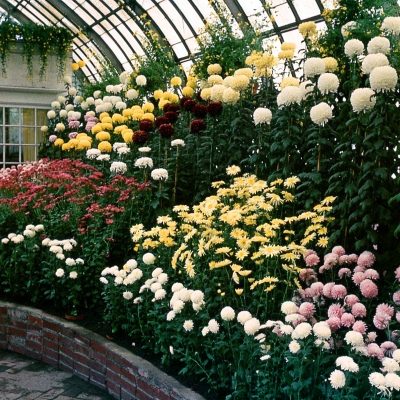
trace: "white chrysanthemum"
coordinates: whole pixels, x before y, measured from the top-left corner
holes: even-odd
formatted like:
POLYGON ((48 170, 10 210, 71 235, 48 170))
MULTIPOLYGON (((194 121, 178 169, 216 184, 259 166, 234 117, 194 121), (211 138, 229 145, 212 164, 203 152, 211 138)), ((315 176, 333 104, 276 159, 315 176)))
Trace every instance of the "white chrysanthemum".
POLYGON ((364 111, 370 110, 375 106, 376 102, 375 92, 371 89, 367 88, 358 88, 353 91, 350 97, 350 101, 353 108, 353 111, 358 113, 364 111))
POLYGON ((207 68, 207 73, 210 75, 218 75, 222 72, 222 68, 219 63, 218 65, 217 63, 215 64, 210 64, 207 68))
POLYGON ((23 233, 23 235, 27 237, 32 238, 36 235, 36 232, 33 230, 29 229, 25 229, 23 233))
POLYGON ((171 290, 174 294, 174 292, 178 292, 180 290, 184 287, 182 283, 178 282, 177 282, 173 284, 171 290))
POLYGON ((383 91, 394 91, 396 87, 398 80, 398 76, 396 71, 393 67, 389 66, 382 66, 374 68, 370 75, 370 85, 373 90, 377 92, 383 91))
POLYGON ((338 78, 335 74, 331 73, 323 73, 318 79, 317 85, 322 94, 335 93, 337 92, 339 85, 339 80, 338 78))
MULTIPOLYGON (((204 299, 204 293, 200 290, 196 290, 192 292, 190 296, 190 300, 194 303, 199 304, 203 303, 204 299)), ((183 286, 182 287, 183 289, 183 286)))
POLYGON ((348 331, 345 336, 344 341, 345 339, 346 343, 352 346, 358 346, 363 344, 363 337, 361 333, 356 331, 348 331))
POLYGON ((390 33, 396 34, 400 34, 400 17, 386 17, 383 21, 381 27, 382 30, 387 32, 390 33))
POLYGON ((224 92, 226 88, 227 87, 222 84, 216 84, 218 85, 214 85, 210 90, 210 100, 216 102, 222 102, 224 92))
POLYGON ((138 86, 145 86, 147 83, 147 78, 143 75, 138 75, 136 78, 136 82, 138 86))
POLYGON ((21 243, 24 241, 24 236, 20 234, 13 236, 11 239, 12 242, 16 244, 21 243))
POLYGON ((390 47, 390 42, 387 38, 383 37, 373 37, 369 42, 367 46, 367 50, 369 54, 373 54, 380 53, 386 54, 390 53, 391 48, 390 47))
POLYGON ((131 100, 136 99, 138 97, 139 93, 135 89, 131 89, 126 92, 126 97, 131 100))
POLYGON ((281 82, 280 84, 280 88, 283 89, 288 86, 294 86, 299 87, 300 84, 298 79, 290 76, 291 77, 284 77, 281 82))
POLYGON ((159 282, 155 282, 150 285, 150 290, 154 293, 158 290, 162 288, 162 286, 159 282))
POLYGON ((135 166, 139 168, 153 168, 153 161, 151 158, 147 157, 141 157, 135 161, 135 166))
POLYGON ((184 147, 185 146, 185 142, 181 139, 176 139, 171 141, 171 146, 180 146, 184 147))
POLYGON ((215 74, 208 76, 207 83, 210 85, 222 85, 223 81, 223 79, 220 75, 216 74, 215 74))
POLYGON ((164 284, 168 281, 168 275, 165 273, 161 273, 157 278, 158 282, 163 285, 164 284))
POLYGON ((244 325, 244 329, 247 335, 253 335, 259 330, 260 326, 260 321, 256 318, 253 317, 245 322, 244 325))
POLYGON ((322 102, 312 107, 310 111, 310 115, 311 119, 315 124, 324 126, 323 125, 326 123, 333 117, 332 112, 332 108, 326 102, 322 102))
POLYGON ((101 151, 97 149, 88 149, 86 153, 86 157, 90 159, 94 159, 98 157, 101 153, 101 151))
POLYGON ((68 116, 68 111, 65 109, 61 110, 60 109, 59 116, 62 118, 64 118, 68 116))
POLYGON ((75 260, 72 258, 67 258, 65 261, 66 265, 69 266, 75 266, 76 264, 75 260))
POLYGON ((314 88, 314 84, 309 80, 302 82, 299 87, 302 93, 302 98, 305 99, 313 92, 314 88))
POLYGON ((252 317, 251 313, 247 311, 242 311, 238 313, 237 317, 237 321, 243 325, 244 325, 246 321, 250 320, 252 317))
POLYGON ((309 336, 312 330, 312 326, 308 323, 306 322, 302 322, 296 326, 291 336, 292 336, 292 339, 303 339, 309 336))
POLYGON ((395 372, 400 371, 400 367, 398 362, 392 358, 390 358, 386 357, 382 359, 382 364, 385 369, 386 372, 395 372))
POLYGON ((253 116, 254 124, 257 125, 265 123, 270 124, 270 123, 272 119, 272 113, 268 108, 260 107, 254 111, 253 116))
POLYGON ((332 388, 337 389, 341 388, 345 386, 346 382, 345 373, 344 375, 343 371, 338 370, 334 370, 331 374, 329 378, 330 383, 332 387, 332 388))
POLYGON ((125 102, 121 101, 120 101, 115 104, 115 108, 118 110, 122 110, 126 109, 127 106, 125 102))
POLYGON ((4 244, 5 244, 9 243, 9 239, 8 238, 4 238, 0 241, 4 244))
POLYGON ((210 331, 208 327, 203 327, 202 332, 201 330, 202 336, 206 336, 210 331))
POLYGON ((161 288, 162 289, 158 289, 154 294, 154 298, 157 300, 160 300, 165 298, 166 294, 166 290, 161 288))
POLYGON ((392 389, 399 391, 400 389, 400 377, 396 374, 392 372, 390 372, 385 375, 385 386, 391 390, 394 390, 392 389))
POLYGON ((101 283, 106 284, 108 284, 108 280, 104 277, 102 277, 104 276, 100 277, 100 279, 99 279, 101 283))
POLYGON ((341 356, 336 359, 336 366, 341 368, 344 371, 355 372, 359 372, 359 367, 354 361, 351 357, 347 356, 341 356))
POLYGON ((398 362, 400 362, 400 349, 396 349, 392 354, 392 358, 398 362))
POLYGON ((64 276, 64 269, 60 268, 58 269, 57 269, 55 274, 57 277, 61 277, 64 276))
POLYGON ((183 287, 178 293, 179 293, 179 297, 181 301, 188 302, 190 299, 191 301, 191 294, 193 293, 192 291, 187 289, 188 288, 183 287))
POLYGON ((362 72, 367 75, 371 73, 373 69, 378 67, 385 66, 389 65, 389 61, 385 54, 379 53, 375 53, 377 54, 370 54, 365 57, 362 63, 362 72))
POLYGON ((240 91, 247 89, 250 83, 248 76, 244 75, 235 75, 233 78, 233 79, 230 86, 233 90, 240 91))
POLYGON ((123 292, 123 295, 124 299, 129 300, 130 300, 134 297, 133 296, 132 292, 128 291, 124 291, 126 292, 123 292))
POLYGON ((228 104, 236 104, 237 102, 240 98, 240 93, 237 91, 233 89, 228 87, 229 88, 225 88, 225 89, 222 96, 222 102, 228 104))
POLYGON ((155 263, 156 257, 151 253, 145 253, 143 256, 143 262, 148 265, 151 265, 155 263))
POLYGON ((181 312, 184 307, 185 303, 181 300, 177 300, 173 302, 172 307, 173 311, 177 314, 181 312))
POLYGON ((353 30, 357 28, 357 23, 354 21, 349 21, 341 27, 341 33, 343 37, 349 36, 347 35, 353 30))
POLYGON ((316 57, 313 57, 306 59, 304 63, 304 75, 307 77, 314 77, 314 76, 323 74, 325 71, 325 64, 322 58, 316 57))
POLYGON ((49 248, 49 251, 55 254, 62 253, 63 251, 62 247, 57 245, 54 245, 49 248))
POLYGON ((166 169, 160 168, 158 168, 151 171, 151 175, 152 179, 157 180, 168 180, 168 172, 166 169))
POLYGON ((314 335, 318 337, 320 339, 329 339, 331 336, 331 329, 330 329, 328 324, 324 321, 320 321, 322 322, 318 322, 313 325, 313 329, 314 335))
POLYGON ((294 103, 300 104, 302 100, 303 97, 301 89, 299 87, 291 86, 287 86, 281 91, 277 97, 277 101, 278 107, 287 106, 288 106, 294 103))
POLYGON ((170 311, 169 311, 166 317, 167 321, 170 321, 174 319, 176 315, 176 313, 172 310, 170 311))
POLYGON ((110 155, 108 154, 101 154, 95 159, 98 161, 109 161, 110 159, 110 155))
POLYGON ((113 161, 110 167, 110 171, 116 173, 123 174, 127 171, 127 167, 126 163, 123 162, 113 161))
POLYGON ((358 56, 364 53, 364 46, 363 42, 357 39, 352 39, 348 41, 347 41, 344 46, 344 51, 346 55, 350 58, 353 58, 354 56, 358 56))
POLYGON ((187 331, 192 331, 194 326, 194 324, 192 320, 186 320, 183 325, 184 330, 187 331))
POLYGON ((219 326, 218 322, 214 319, 211 319, 208 324, 208 328, 210 332, 215 333, 217 333, 219 330, 219 326))
POLYGON ((383 374, 376 372, 374 372, 370 374, 368 379, 371 385, 376 387, 381 390, 383 389, 381 388, 385 388, 385 378, 383 374))
POLYGON ((222 309, 220 315, 221 313, 221 318, 226 321, 230 321, 234 319, 235 317, 235 312, 233 308, 229 306, 227 306, 222 309))
POLYGON ((297 305, 294 302, 290 301, 286 301, 281 304, 281 312, 286 315, 296 313, 298 309, 297 305))
POLYGON ((138 148, 139 153, 140 152, 142 152, 146 153, 151 151, 151 148, 147 146, 143 147, 138 148))
POLYGON ((300 344, 295 340, 292 340, 289 344, 288 348, 291 353, 296 354, 301 348, 300 344))

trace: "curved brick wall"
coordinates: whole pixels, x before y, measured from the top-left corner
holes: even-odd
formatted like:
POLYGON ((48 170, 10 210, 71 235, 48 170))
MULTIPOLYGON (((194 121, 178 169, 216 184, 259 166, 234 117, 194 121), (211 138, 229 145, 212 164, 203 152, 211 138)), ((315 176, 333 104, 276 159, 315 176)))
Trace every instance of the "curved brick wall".
POLYGON ((204 400, 204 398, 187 388, 146 361, 95 333, 60 318, 52 316, 34 308, 22 306, 12 303, 0 301, 0 348, 6 350, 17 352, 42 361, 53 366, 73 373, 80 378, 100 388, 105 389, 116 399, 131 400, 204 400))

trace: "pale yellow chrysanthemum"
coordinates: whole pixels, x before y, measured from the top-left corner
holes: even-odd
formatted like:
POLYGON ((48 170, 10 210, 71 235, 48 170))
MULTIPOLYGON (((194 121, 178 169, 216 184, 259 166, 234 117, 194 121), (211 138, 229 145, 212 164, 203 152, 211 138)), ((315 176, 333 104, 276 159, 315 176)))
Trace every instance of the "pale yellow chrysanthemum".
POLYGON ((307 211, 309 212, 305 212, 301 213, 298 217, 298 220, 302 220, 303 219, 307 220, 312 218, 316 216, 317 215, 313 212, 307 211))
POLYGON ((318 216, 317 216, 311 219, 311 222, 315 224, 324 222, 325 220, 325 216, 321 215, 320 215, 318 216))
POLYGON ((139 241, 143 237, 143 233, 140 231, 141 232, 137 232, 133 233, 132 237, 132 241, 135 243, 139 241))
POLYGON ((253 241, 246 237, 242 237, 238 239, 237 240, 236 242, 237 246, 241 249, 247 249, 251 247, 252 242, 253 241))
MULTIPOLYGON (((270 241, 270 239, 266 237, 256 234, 250 239, 252 243, 269 243, 270 241)), ((254 254, 256 254, 255 252, 254 254)))
POLYGON ((177 205, 173 207, 173 210, 174 212, 189 211, 189 206, 185 205, 177 205))
POLYGON ((186 242, 190 240, 198 231, 196 228, 194 228, 184 236, 184 241, 186 242))
POLYGON ((328 227, 324 227, 318 230, 318 235, 326 235, 328 231, 327 228, 328 227))
POLYGON ((292 42, 282 42, 281 46, 281 50, 288 50, 295 51, 296 47, 296 44, 292 42))
POLYGON ((284 184, 284 187, 290 188, 294 188, 296 184, 300 182, 300 180, 297 176, 293 176, 286 179, 283 184, 284 184))
POLYGON ((294 235, 295 233, 295 231, 293 230, 284 230, 283 233, 286 234, 294 235))
POLYGON ((270 203, 275 206, 283 203, 284 201, 278 194, 272 193, 266 193, 266 197, 270 199, 270 203))
POLYGON ((206 254, 205 251, 204 247, 205 243, 205 240, 202 238, 200 238, 198 245, 198 251, 197 253, 199 257, 201 257, 205 255, 206 254))
POLYGON ((282 250, 282 246, 274 245, 267 245, 265 246, 261 246, 259 250, 259 252, 263 255, 267 257, 273 257, 279 254, 282 250))
POLYGON ((243 289, 235 289, 236 294, 240 296, 243 292, 243 289))
POLYGON ((248 236, 248 233, 244 230, 239 228, 235 228, 231 231, 230 236, 234 239, 240 239, 248 236))
POLYGON ((190 278, 193 278, 195 276, 195 272, 194 267, 195 267, 192 261, 188 259, 186 259, 184 269, 185 267, 186 272, 190 278))
POLYGON ((223 260, 218 262, 213 261, 209 262, 210 270, 224 267, 230 264, 232 262, 228 259, 223 260))
POLYGON ((143 231, 144 225, 142 224, 136 224, 138 225, 134 225, 130 228, 130 232, 131 234, 141 231, 143 231))
POLYGON ((160 243, 161 243, 167 247, 172 247, 176 245, 177 244, 173 239, 172 237, 167 237, 161 240, 160 238, 160 243))
POLYGON ((233 226, 237 225, 239 221, 241 221, 243 217, 242 216, 240 211, 238 210, 230 210, 220 216, 219 219, 220 221, 225 222, 230 225, 233 226))
POLYGON ((316 212, 321 213, 323 213, 327 211, 331 211, 332 209, 332 207, 330 206, 325 206, 325 207, 320 204, 318 205, 317 205, 313 208, 316 212))
POLYGON ((305 238, 301 239, 300 243, 304 246, 305 246, 311 242, 311 241, 315 239, 316 235, 316 233, 314 232, 311 234, 306 236, 305 238))
POLYGON ((308 226, 304 234, 305 236, 309 234, 309 233, 317 230, 321 228, 323 226, 320 224, 315 224, 308 226))
POLYGON ((240 282, 240 279, 237 273, 235 272, 233 272, 232 276, 232 280, 237 284, 241 283, 240 282))
POLYGON ((291 223, 297 221, 297 216, 293 216, 291 217, 285 217, 285 222, 287 223, 291 223))
MULTIPOLYGON (((238 274, 241 276, 245 277, 251 274, 253 272, 250 270, 242 270, 238 271, 238 274)), ((250 281, 250 278, 249 279, 250 281)))
POLYGON ((226 183, 223 181, 218 181, 216 182, 212 182, 211 186, 214 188, 218 188, 226 183))
POLYGON ((276 285, 273 284, 269 286, 263 291, 268 292, 272 291, 275 287, 276 289, 276 285))
POLYGON ((244 219, 244 222, 246 226, 252 226, 257 225, 257 215, 250 215, 244 219))
POLYGON ((330 239, 326 236, 323 237, 322 237, 318 240, 317 245, 317 246, 322 247, 327 247, 329 240, 330 239))
POLYGON ((223 247, 219 248, 215 250, 215 254, 227 254, 231 252, 233 250, 229 247, 223 247))
POLYGON ((159 216, 157 219, 157 223, 160 224, 165 224, 170 221, 172 220, 172 218, 168 216, 159 216))
POLYGON ((301 255, 290 252, 289 253, 285 253, 280 255, 280 258, 286 261, 292 261, 300 258, 300 256, 301 255))
POLYGON ((233 272, 237 273, 238 272, 242 269, 242 266, 241 266, 237 264, 234 264, 230 265, 230 266, 233 272))
POLYGON ((284 181, 282 179, 278 178, 278 179, 270 183, 272 184, 269 185, 273 186, 282 184, 284 181))
POLYGON ((334 196, 329 196, 325 198, 321 203, 321 205, 326 205, 330 204, 336 200, 336 197, 334 196))
POLYGON ((233 165, 234 166, 230 166, 226 168, 226 171, 227 175, 232 176, 237 175, 241 171, 240 167, 233 165))
POLYGON ((235 257, 240 261, 244 260, 244 258, 246 258, 249 254, 249 252, 245 249, 241 249, 235 253, 235 257))
POLYGON ((254 281, 250 288, 252 291, 255 287, 264 283, 274 283, 279 282, 279 279, 275 277, 267 276, 266 277, 260 280, 254 281))

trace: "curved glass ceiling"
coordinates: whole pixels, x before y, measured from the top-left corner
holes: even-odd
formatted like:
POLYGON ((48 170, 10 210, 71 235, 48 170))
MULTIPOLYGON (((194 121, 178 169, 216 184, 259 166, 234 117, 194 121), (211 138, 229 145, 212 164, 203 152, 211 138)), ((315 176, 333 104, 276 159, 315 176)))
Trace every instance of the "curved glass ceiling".
POLYGON ((8 14, 18 21, 61 26, 70 30, 73 36, 73 61, 84 60, 87 64, 81 71, 92 81, 98 79, 99 59, 107 58, 119 72, 133 70, 132 60, 137 56, 145 56, 143 24, 147 24, 161 38, 165 38, 173 50, 176 59, 187 71, 190 66, 191 56, 198 51, 196 37, 199 31, 210 17, 216 14, 214 7, 215 3, 224 3, 236 22, 247 22, 256 28, 261 30, 266 40, 277 39, 296 43, 300 49, 302 38, 297 28, 300 23, 306 21, 314 21, 320 26, 325 26, 321 14, 323 6, 320 0, 165 0, 5 0, 0 0, 0 12, 8 14))

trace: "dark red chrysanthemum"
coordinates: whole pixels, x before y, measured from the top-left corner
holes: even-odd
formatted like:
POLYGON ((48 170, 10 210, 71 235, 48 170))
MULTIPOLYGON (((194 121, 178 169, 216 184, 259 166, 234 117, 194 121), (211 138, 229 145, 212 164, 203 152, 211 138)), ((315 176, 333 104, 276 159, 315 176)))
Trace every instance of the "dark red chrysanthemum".
POLYGON ((197 102, 191 99, 188 99, 184 104, 183 106, 186 111, 192 111, 193 109, 197 104, 197 102))
POLYGON ((166 103, 163 108, 164 114, 166 114, 168 112, 179 112, 181 108, 179 104, 171 103, 166 103))
POLYGON ((142 119, 139 124, 139 129, 144 131, 149 132, 153 129, 153 122, 151 120, 147 119, 142 119))
POLYGON ((210 102, 207 107, 207 108, 209 115, 214 117, 217 116, 221 114, 223 109, 223 106, 221 102, 210 102))
POLYGON ((181 97, 180 101, 181 107, 184 107, 185 102, 189 100, 192 100, 190 97, 184 96, 182 97, 181 97))
POLYGON ((197 104, 193 107, 192 111, 195 117, 198 118, 205 118, 207 114, 207 105, 197 104))
POLYGON ((133 132, 133 142, 136 144, 143 144, 147 142, 148 138, 148 132, 147 132, 143 130, 138 130, 133 132))
POLYGON ((176 122, 179 116, 180 115, 176 112, 172 111, 167 111, 169 112, 165 112, 164 115, 165 116, 168 118, 170 123, 172 124, 176 122))
POLYGON ((194 120, 191 122, 190 129, 191 132, 197 134, 206 129, 206 123, 203 121, 205 120, 197 119, 199 120, 194 120))
POLYGON ((158 129, 160 133, 161 136, 166 139, 171 138, 174 133, 174 129, 173 125, 169 124, 162 124, 158 129))
POLYGON ((157 128, 164 124, 169 124, 170 122, 168 118, 169 117, 167 117, 163 115, 164 116, 160 116, 155 119, 155 124, 157 128))

